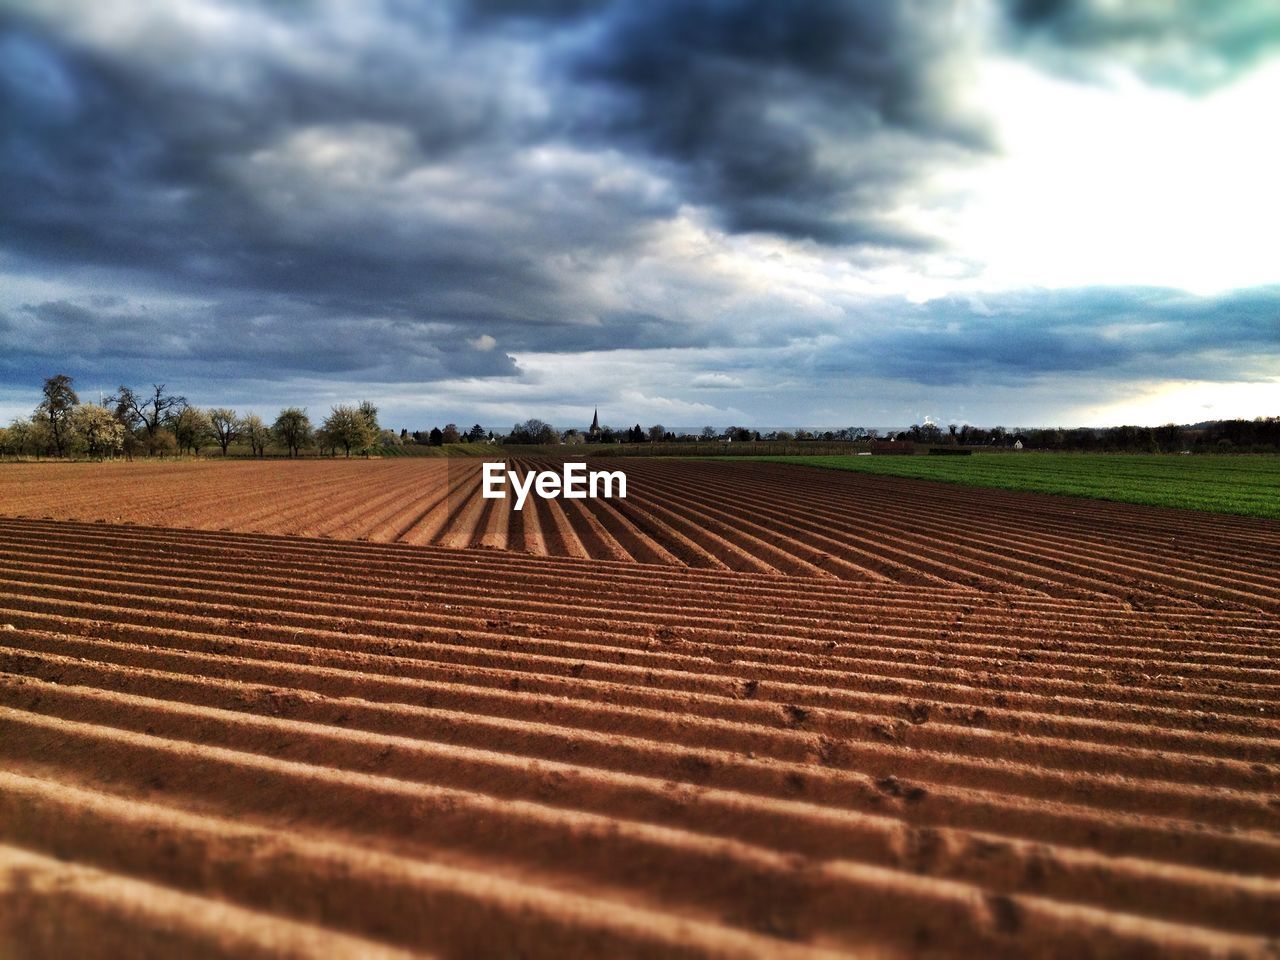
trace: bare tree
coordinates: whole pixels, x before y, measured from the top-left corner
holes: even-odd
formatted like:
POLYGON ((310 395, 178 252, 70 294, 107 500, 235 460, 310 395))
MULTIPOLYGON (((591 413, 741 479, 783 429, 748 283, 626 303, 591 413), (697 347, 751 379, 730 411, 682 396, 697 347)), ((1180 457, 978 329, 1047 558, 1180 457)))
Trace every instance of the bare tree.
POLYGON ((106 402, 115 406, 117 418, 129 428, 143 427, 149 441, 154 441, 161 427, 169 425, 188 404, 185 396, 165 394, 165 384, 154 385, 151 395, 139 393, 126 386, 121 386, 116 396, 106 402))
POLYGON ((44 422, 48 427, 56 454, 62 456, 67 449, 71 425, 71 415, 79 400, 72 386, 72 378, 66 375, 59 374, 45 380, 42 389, 43 399, 36 409, 36 419, 44 422))
POLYGON ((241 423, 234 410, 226 408, 213 408, 208 411, 208 417, 215 441, 221 449, 223 457, 227 457, 229 445, 240 437, 241 423))

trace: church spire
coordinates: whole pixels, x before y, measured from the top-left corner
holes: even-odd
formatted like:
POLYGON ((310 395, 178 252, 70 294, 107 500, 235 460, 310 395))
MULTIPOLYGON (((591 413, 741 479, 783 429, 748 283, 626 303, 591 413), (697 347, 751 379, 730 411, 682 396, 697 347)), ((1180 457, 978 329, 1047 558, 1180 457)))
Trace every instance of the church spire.
POLYGON ((588 434, 592 436, 598 435, 601 431, 600 430, 598 414, 598 408, 596 408, 594 414, 592 423, 588 434))

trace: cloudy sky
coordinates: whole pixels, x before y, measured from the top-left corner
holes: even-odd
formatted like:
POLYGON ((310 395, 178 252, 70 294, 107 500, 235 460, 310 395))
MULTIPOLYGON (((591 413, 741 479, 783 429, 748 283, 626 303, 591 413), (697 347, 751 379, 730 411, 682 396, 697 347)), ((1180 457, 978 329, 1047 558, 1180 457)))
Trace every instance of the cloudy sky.
POLYGON ((29 412, 43 376, 66 371, 89 398, 120 384, 167 383, 200 405, 227 404, 271 415, 279 406, 373 399, 393 427, 540 418, 584 426, 595 405, 612 425, 900 426, 925 420, 1005 425, 1151 423, 1280 414, 1280 8, 1271 0, 845 0, 369 2, 190 0, 0 0, 0 416, 29 412))

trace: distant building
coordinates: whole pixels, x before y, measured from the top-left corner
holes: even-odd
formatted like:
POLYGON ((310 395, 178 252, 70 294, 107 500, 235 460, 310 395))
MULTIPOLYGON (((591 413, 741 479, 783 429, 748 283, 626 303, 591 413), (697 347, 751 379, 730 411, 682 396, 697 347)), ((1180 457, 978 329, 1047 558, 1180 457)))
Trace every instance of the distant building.
POLYGON ((593 419, 587 435, 588 439, 596 441, 600 439, 602 431, 599 424, 598 411, 597 407, 594 412, 593 419))
POLYGON ((1013 447, 1016 450, 1022 450, 1024 446, 1023 441, 1019 439, 1014 442, 1013 447))

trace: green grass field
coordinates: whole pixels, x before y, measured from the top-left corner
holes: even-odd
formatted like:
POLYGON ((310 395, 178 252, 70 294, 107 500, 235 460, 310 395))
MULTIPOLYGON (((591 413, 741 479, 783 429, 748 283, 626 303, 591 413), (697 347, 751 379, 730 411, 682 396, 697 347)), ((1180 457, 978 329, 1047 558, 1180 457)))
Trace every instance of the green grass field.
POLYGON ((1156 455, 1025 453, 976 453, 970 457, 908 456, 761 457, 752 459, 1005 489, 1068 495, 1132 503, 1280 519, 1280 456, 1260 455, 1156 455))

